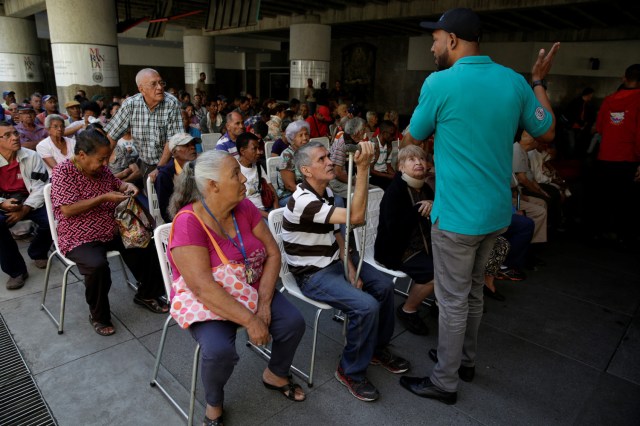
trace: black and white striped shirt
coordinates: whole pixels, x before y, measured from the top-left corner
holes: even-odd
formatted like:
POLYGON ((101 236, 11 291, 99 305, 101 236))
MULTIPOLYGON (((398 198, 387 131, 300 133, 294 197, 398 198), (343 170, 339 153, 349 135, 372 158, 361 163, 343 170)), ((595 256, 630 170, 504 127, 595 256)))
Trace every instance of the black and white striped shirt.
POLYGON ((328 186, 323 197, 317 194, 307 182, 303 181, 292 195, 284 211, 282 237, 284 245, 285 254, 290 271, 295 275, 312 274, 336 261, 339 257, 339 247, 334 234, 340 230, 339 226, 328 222, 335 209, 333 193, 328 186))

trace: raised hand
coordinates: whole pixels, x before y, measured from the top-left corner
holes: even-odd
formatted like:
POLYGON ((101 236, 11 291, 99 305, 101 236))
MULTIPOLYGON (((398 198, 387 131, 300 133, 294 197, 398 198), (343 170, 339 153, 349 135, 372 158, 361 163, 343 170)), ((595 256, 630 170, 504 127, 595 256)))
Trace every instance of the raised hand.
POLYGON ((552 64, 556 54, 560 47, 560 43, 556 41, 552 46, 548 53, 545 54, 545 49, 540 49, 538 56, 532 68, 532 81, 543 80, 547 76, 551 69, 552 64))

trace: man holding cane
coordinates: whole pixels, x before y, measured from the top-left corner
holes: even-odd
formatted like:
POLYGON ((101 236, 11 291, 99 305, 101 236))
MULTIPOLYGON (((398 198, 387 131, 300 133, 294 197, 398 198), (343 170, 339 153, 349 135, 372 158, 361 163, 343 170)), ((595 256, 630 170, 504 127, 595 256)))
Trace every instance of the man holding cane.
POLYGON ((364 401, 373 401, 379 398, 379 392, 366 376, 366 370, 369 364, 380 365, 393 373, 402 373, 410 368, 409 362, 391 353, 387 347, 394 329, 394 312, 393 283, 391 279, 366 263, 362 265, 360 277, 356 282, 356 270, 353 259, 348 260, 349 281, 345 278, 341 255, 344 251, 344 241, 339 225, 348 223, 358 224, 364 222, 367 204, 369 167, 376 147, 370 142, 361 142, 355 156, 357 175, 350 216, 347 218, 347 209, 334 206, 334 195, 328 183, 335 178, 334 166, 325 147, 320 142, 311 142, 298 149, 294 158, 295 166, 305 178, 292 195, 284 211, 282 236, 287 262, 303 294, 312 299, 323 302, 343 311, 348 318, 347 342, 335 375, 336 379, 346 387, 354 397, 364 401))

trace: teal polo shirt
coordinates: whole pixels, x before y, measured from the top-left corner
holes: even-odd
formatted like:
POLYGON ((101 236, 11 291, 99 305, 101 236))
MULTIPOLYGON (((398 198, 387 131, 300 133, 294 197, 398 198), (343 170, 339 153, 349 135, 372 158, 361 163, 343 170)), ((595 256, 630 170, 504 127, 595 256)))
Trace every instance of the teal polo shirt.
POLYGON ((524 128, 534 137, 544 134, 552 125, 552 117, 537 100, 530 86, 523 77, 510 69, 495 63, 487 56, 468 56, 460 59, 449 69, 433 73, 426 79, 422 87, 418 104, 410 120, 410 134, 418 140, 426 139, 435 132, 434 155, 437 189, 431 217, 433 223, 438 222, 439 229, 467 235, 481 235, 493 232, 510 224, 512 212, 510 186, 514 137, 518 128, 524 128))

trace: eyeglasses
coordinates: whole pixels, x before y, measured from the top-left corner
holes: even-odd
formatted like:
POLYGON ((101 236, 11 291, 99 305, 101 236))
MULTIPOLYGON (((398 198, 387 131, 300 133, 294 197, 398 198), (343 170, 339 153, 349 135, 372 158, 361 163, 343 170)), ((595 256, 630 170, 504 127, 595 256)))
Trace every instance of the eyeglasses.
POLYGON ((0 136, 1 138, 6 139, 10 139, 13 137, 19 137, 19 135, 20 135, 18 131, 14 130, 13 132, 8 132, 3 135, 0 136))
POLYGON ((165 81, 159 80, 161 81, 157 81, 145 84, 145 86, 150 87, 155 89, 155 88, 159 86, 163 88, 166 87, 167 83, 165 81))

